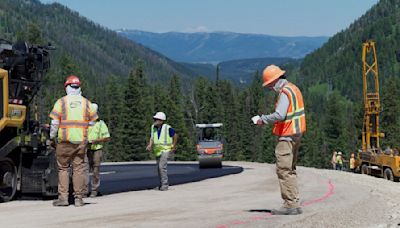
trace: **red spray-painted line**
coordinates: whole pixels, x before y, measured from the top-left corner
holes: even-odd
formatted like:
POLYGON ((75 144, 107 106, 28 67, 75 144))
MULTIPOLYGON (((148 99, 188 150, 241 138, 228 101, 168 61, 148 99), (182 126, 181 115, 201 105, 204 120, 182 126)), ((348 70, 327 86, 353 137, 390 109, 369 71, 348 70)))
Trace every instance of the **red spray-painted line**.
MULTIPOLYGON (((264 214, 256 216, 254 216, 249 219, 241 221, 242 220, 236 220, 227 224, 219 225, 215 227, 217 228, 229 228, 230 226, 237 225, 241 225, 250 223, 258 220, 265 219, 272 216, 272 214, 270 213, 264 213, 264 214)), ((321 202, 327 199, 333 195, 335 187, 333 183, 329 180, 328 183, 328 191, 326 194, 319 198, 304 202, 301 205, 301 207, 306 207, 311 205, 317 203, 321 202)))
POLYGON ((328 192, 323 196, 319 198, 304 202, 305 203, 302 203, 301 207, 305 207, 313 204, 318 203, 328 198, 332 195, 333 195, 334 191, 334 187, 335 188, 331 181, 329 179, 328 186, 328 192))

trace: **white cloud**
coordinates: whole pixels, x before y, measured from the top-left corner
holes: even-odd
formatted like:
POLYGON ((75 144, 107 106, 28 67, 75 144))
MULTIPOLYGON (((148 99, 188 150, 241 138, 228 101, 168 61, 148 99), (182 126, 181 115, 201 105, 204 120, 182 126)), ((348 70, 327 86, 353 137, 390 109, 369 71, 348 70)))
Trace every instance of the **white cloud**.
POLYGON ((197 26, 199 27, 194 27, 193 29, 193 27, 185 29, 184 32, 192 33, 199 32, 209 32, 210 30, 205 26, 197 26))

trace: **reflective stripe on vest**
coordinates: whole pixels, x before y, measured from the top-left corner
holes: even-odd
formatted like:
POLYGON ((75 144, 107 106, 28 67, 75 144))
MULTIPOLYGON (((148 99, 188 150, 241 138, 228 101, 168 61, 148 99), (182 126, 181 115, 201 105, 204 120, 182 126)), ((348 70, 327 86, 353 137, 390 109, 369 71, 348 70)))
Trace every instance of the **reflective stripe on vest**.
POLYGON ((172 127, 167 124, 163 124, 161 129, 160 136, 159 138, 157 129, 156 131, 153 124, 152 127, 152 135, 154 146, 154 152, 156 156, 160 156, 162 152, 169 152, 172 148, 172 143, 173 141, 169 134, 169 129, 172 127))
POLYGON ((292 83, 288 83, 288 84, 284 86, 281 92, 286 94, 288 98, 289 102, 289 106, 287 112, 286 118, 282 121, 276 122, 274 126, 273 133, 278 136, 288 136, 300 134, 306 132, 306 124, 304 106, 302 95, 299 89, 292 83))
POLYGON ((59 140, 63 142, 80 143, 86 141, 87 139, 89 120, 89 111, 90 113, 89 105, 89 101, 85 98, 81 96, 66 96, 61 99, 61 109, 62 113, 59 128, 59 140))

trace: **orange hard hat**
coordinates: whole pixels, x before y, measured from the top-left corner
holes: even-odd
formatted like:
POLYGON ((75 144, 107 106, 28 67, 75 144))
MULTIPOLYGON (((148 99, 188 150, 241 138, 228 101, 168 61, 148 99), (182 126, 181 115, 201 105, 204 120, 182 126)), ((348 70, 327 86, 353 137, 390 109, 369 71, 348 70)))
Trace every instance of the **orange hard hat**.
POLYGON ((79 78, 77 76, 71 75, 72 76, 68 76, 64 84, 64 87, 68 87, 66 86, 71 85, 78 86, 79 87, 81 83, 79 78))
POLYGON ((270 65, 266 67, 263 72, 263 86, 266 86, 270 84, 274 81, 280 77, 285 74, 285 71, 280 69, 278 66, 274 65, 270 65))

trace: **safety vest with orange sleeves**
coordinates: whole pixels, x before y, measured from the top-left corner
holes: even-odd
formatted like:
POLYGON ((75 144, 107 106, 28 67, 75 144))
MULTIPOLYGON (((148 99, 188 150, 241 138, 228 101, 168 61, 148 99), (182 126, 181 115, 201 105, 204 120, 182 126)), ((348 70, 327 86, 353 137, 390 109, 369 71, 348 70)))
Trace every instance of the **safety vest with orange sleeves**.
POLYGON ((278 136, 289 136, 301 134, 306 131, 306 122, 305 115, 303 98, 301 93, 297 86, 291 83, 288 83, 283 87, 281 92, 287 95, 289 102, 286 118, 282 121, 275 122, 273 130, 273 133, 278 136))
POLYGON ((79 144, 87 141, 88 137, 88 130, 89 122, 94 122, 98 117, 96 111, 90 108, 91 104, 89 100, 84 97, 80 95, 67 95, 58 100, 55 104, 49 116, 53 119, 59 121, 58 138, 58 142, 68 142, 76 144, 79 144))

